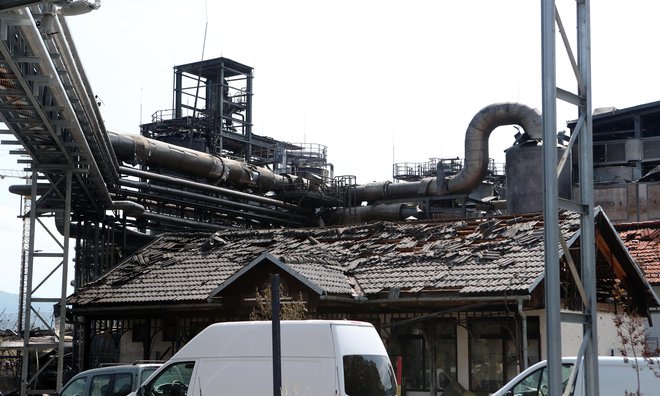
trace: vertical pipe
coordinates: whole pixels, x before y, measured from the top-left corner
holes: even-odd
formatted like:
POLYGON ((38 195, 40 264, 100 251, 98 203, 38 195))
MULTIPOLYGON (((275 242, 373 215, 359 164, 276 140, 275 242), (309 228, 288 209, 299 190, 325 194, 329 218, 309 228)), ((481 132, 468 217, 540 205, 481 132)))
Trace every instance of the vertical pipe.
POLYGON ((522 363, 520 369, 521 371, 526 369, 528 365, 528 349, 527 326, 527 320, 526 316, 524 312, 523 302, 521 298, 518 298, 518 313, 521 319, 521 341, 522 359, 522 363))
MULTIPOLYGON (((183 85, 182 78, 182 72, 175 67, 174 82, 174 111, 175 113, 173 114, 174 118, 182 118, 182 89, 183 91, 182 83, 183 85)), ((151 121, 154 122, 154 120, 151 121)))
POLYGON ((562 387, 561 368, 561 343, 560 288, 558 222, 558 189, 557 174, 556 130, 556 64, 555 25, 555 0, 542 0, 541 12, 542 24, 542 98, 543 133, 544 195, 544 223, 545 277, 545 300, 547 321, 546 326, 548 337, 547 353, 548 363, 548 383, 550 396, 556 396, 561 394, 562 387))
POLYGON ((247 162, 251 162, 252 152, 252 103, 253 81, 253 73, 251 69, 250 72, 245 76, 247 77, 246 84, 246 104, 245 127, 245 132, 248 143, 247 147, 246 160, 247 162))
POLYGON ((273 396, 281 396, 281 385, 282 381, 281 376, 281 349, 280 316, 280 301, 279 274, 271 274, 271 293, 272 315, 272 342, 273 374, 273 396))
POLYGON ((580 199, 587 212, 581 214, 581 249, 582 278, 586 293, 590 302, 589 306, 584 308, 584 314, 590 319, 582 326, 585 336, 590 333, 585 353, 585 371, 586 393, 590 395, 599 395, 598 383, 597 308, 595 262, 595 235, 593 177, 593 159, 591 97, 591 87, 590 28, 590 5, 589 0, 579 0, 577 4, 577 41, 580 76, 583 82, 584 92, 578 92, 584 101, 579 108, 579 116, 584 116, 585 122, 580 134, 579 161, 580 185, 580 199))

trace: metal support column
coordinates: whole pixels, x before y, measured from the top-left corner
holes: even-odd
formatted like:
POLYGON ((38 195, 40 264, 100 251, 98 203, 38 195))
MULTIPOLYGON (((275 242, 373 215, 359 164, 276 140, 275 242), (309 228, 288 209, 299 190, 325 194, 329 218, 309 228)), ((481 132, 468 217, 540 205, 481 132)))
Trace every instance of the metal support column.
MULTIPOLYGON (((544 134, 544 179, 545 183, 544 198, 546 306, 548 343, 547 347, 549 396, 562 395, 561 344, 561 317, 559 257, 559 244, 565 245, 564 237, 560 233, 558 222, 558 208, 579 211, 581 223, 581 279, 575 278, 576 284, 585 291, 582 302, 583 343, 579 350, 575 369, 579 369, 583 356, 585 361, 583 374, 586 386, 586 394, 598 395, 598 387, 595 268, 595 240, 594 223, 591 100, 590 23, 589 0, 576 0, 578 60, 573 54, 554 0, 542 0, 542 71, 544 134), (558 98, 578 107, 578 123, 565 154, 569 153, 578 136, 580 143, 579 155, 580 195, 578 203, 564 202, 558 199, 557 178, 567 160, 563 157, 557 166, 556 137, 556 108, 558 98), (556 87, 555 26, 558 28, 576 78, 578 90, 577 94, 556 87)), ((574 384, 568 384, 565 394, 569 393, 574 384)), ((563 255, 571 255, 567 248, 563 255)))
POLYGON ((21 396, 32 394, 58 393, 63 385, 66 305, 69 250, 72 186, 72 170, 66 170, 61 182, 64 186, 52 186, 50 191, 37 200, 37 173, 35 169, 32 180, 31 202, 29 216, 30 222, 26 272, 25 319, 23 337, 21 383, 21 396), (56 194, 64 198, 63 206, 63 234, 61 239, 55 236, 43 223, 41 217, 53 211, 40 207, 40 202, 47 194, 56 194), (31 319, 33 312, 37 320, 50 332, 55 341, 51 343, 34 343, 30 337, 31 319), (55 389, 35 389, 40 385, 38 381, 39 375, 57 358, 57 375, 55 389), (45 231, 61 250, 61 252, 45 252, 40 249, 36 249, 36 238, 37 224, 41 225, 45 231), (59 317, 56 323, 50 323, 31 306, 35 303, 46 303, 59 304, 59 317), (48 274, 39 279, 35 273, 35 260, 39 258, 51 259, 56 258, 61 259, 48 274), (47 296, 37 297, 39 290, 48 281, 55 278, 58 272, 60 276, 60 296, 47 296), (34 365, 36 371, 30 372, 30 358, 33 353, 37 359, 40 351, 56 348, 58 354, 51 358, 44 364, 34 365))
POLYGON ((579 73, 578 95, 584 100, 578 108, 578 117, 584 119, 582 130, 576 130, 580 137, 579 150, 580 201, 586 212, 581 215, 581 248, 582 278, 586 294, 589 302, 583 305, 583 313, 587 319, 583 325, 584 341, 586 346, 585 357, 585 372, 586 394, 595 395, 599 394, 597 328, 596 265, 594 202, 593 153, 591 79, 591 50, 590 27, 590 0, 577 1, 577 37, 579 73))
POLYGON ((25 312, 18 312, 24 319, 22 360, 21 383, 21 396, 27 395, 28 383, 30 348, 30 335, 31 325, 33 270, 36 216, 37 184, 37 172, 33 171, 32 177, 31 194, 30 198, 31 204, 31 209, 29 213, 29 237, 27 259, 25 286, 24 306, 25 312))
POLYGON ((557 166, 556 142, 557 121, 556 107, 555 26, 555 7, 554 0, 542 0, 542 99, 543 133, 544 199, 544 217, 545 285, 546 325, 547 337, 548 385, 551 396, 559 395, 561 391, 561 318, 559 254, 558 226, 558 186, 556 170, 557 166))

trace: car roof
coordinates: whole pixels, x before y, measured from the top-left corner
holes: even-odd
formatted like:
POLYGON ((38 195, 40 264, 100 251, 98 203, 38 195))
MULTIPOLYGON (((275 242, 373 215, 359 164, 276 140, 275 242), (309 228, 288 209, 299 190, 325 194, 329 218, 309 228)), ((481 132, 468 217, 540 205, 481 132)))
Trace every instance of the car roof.
POLYGON ((156 368, 160 367, 163 363, 136 363, 132 364, 122 364, 110 365, 86 370, 79 373, 70 379, 72 380, 84 376, 118 372, 139 372, 146 368, 156 368))

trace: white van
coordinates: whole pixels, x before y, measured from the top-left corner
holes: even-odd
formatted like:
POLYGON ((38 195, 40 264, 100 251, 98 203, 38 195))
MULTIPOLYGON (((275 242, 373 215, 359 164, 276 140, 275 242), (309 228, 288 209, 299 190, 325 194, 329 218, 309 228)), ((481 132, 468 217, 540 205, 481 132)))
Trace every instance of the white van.
MULTIPOLYGON (((280 321, 282 390, 283 396, 331 395, 395 396, 396 392, 396 381, 390 361, 380 337, 372 325, 366 322, 310 320, 306 321, 280 321)), ((183 347, 138 389, 137 396, 206 396, 221 395, 259 396, 273 394, 272 329, 270 321, 216 323, 206 328, 183 347)))
MULTIPOLYGON (((639 389, 642 395, 657 395, 660 388, 660 371, 659 362, 655 357, 650 364, 642 358, 636 360, 630 359, 626 362, 623 357, 598 356, 599 396, 618 396, 627 395, 626 391, 630 394, 636 394, 638 387, 637 375, 639 374, 639 389)), ((541 361, 523 371, 491 396, 546 396, 548 392, 548 374, 547 361, 541 361)), ((562 361, 562 376, 563 388, 565 388, 576 360, 576 357, 564 357, 562 361)), ((584 376, 578 373, 573 396, 585 396, 585 389, 584 376)), ((579 370, 585 369, 583 363, 579 370)))

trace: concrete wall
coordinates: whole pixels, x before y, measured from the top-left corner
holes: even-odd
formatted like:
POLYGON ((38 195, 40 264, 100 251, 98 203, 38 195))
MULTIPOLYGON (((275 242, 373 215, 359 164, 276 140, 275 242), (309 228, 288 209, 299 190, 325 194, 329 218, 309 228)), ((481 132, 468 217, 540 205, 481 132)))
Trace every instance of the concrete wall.
MULTIPOLYGON (((614 355, 619 355, 620 341, 616 333, 616 328, 614 324, 614 313, 602 310, 598 312, 597 321, 598 343, 598 355, 610 355, 614 349, 614 355)), ((578 324, 568 323, 562 323, 561 328, 561 344, 562 356, 576 356, 583 339, 583 333, 582 326, 578 324)), ((547 336, 546 327, 547 325, 545 311, 541 310, 537 311, 530 311, 526 313, 529 316, 536 315, 540 317, 541 337, 542 360, 547 359, 547 336)))
MULTIPOLYGON (((612 355, 619 356, 621 355, 619 350, 621 345, 614 322, 614 313, 611 312, 599 311, 597 316, 598 348, 598 355, 602 355, 607 356, 612 355)), ((563 356, 576 356, 583 341, 583 334, 582 325, 571 323, 562 323, 562 334, 561 339, 562 343, 561 347, 563 356)))
MULTIPOLYGON (((634 183, 610 185, 595 186, 594 191, 594 197, 595 205, 600 205, 604 210, 611 221, 615 223, 623 223, 656 220, 660 219, 660 182, 649 182, 647 183, 634 183)), ((574 196, 578 196, 579 192, 576 187, 574 190, 574 196)))

